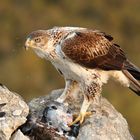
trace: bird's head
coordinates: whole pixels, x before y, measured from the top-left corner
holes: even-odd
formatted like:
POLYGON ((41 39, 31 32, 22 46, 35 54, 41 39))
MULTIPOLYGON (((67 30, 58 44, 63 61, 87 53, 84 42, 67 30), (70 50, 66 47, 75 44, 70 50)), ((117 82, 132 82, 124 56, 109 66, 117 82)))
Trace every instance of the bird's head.
POLYGON ((47 55, 48 47, 48 42, 49 42, 51 37, 48 32, 47 30, 38 30, 36 31, 35 31, 29 34, 27 37, 25 44, 25 49, 28 50, 30 48, 32 48, 37 54, 38 55, 41 57, 45 57, 46 53, 47 55))

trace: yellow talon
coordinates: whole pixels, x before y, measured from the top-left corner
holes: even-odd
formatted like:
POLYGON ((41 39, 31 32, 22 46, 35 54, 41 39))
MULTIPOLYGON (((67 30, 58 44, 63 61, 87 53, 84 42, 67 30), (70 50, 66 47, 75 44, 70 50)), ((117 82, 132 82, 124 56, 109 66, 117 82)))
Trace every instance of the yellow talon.
POLYGON ((79 122, 81 125, 84 121, 86 116, 87 117, 93 114, 91 113, 93 112, 87 112, 83 113, 83 112, 78 115, 78 116, 74 114, 73 116, 75 116, 73 117, 77 116, 75 120, 68 125, 71 126, 76 123, 79 122))

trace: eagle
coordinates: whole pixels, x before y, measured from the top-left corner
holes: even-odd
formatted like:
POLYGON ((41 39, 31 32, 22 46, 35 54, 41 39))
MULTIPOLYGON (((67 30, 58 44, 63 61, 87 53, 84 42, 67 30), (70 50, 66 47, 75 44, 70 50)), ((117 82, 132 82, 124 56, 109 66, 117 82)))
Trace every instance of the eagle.
POLYGON ((65 87, 63 92, 57 101, 61 103, 64 102, 67 97, 74 92, 77 92, 77 94, 81 91, 84 97, 80 112, 76 119, 71 123, 71 125, 78 122, 82 124, 86 116, 92 113, 87 111, 91 103, 96 100, 96 97, 101 95, 102 87, 103 84, 107 83, 108 79, 112 77, 118 81, 124 86, 130 88, 133 92, 140 96, 140 83, 137 81, 140 80, 140 69, 128 60, 124 52, 119 45, 115 44, 112 36, 98 30, 89 29, 85 28, 77 27, 55 27, 47 30, 40 30, 34 31, 28 35, 25 44, 25 49, 32 48, 39 57, 44 58, 50 61, 54 66, 63 76, 65 80, 65 87))

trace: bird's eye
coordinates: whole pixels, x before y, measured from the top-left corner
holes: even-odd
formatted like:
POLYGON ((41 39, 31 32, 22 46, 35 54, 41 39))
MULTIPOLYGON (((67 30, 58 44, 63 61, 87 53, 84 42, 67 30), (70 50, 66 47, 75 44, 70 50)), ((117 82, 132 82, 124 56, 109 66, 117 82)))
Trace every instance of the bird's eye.
POLYGON ((41 39, 40 38, 36 38, 33 40, 37 43, 40 43, 41 41, 41 39))

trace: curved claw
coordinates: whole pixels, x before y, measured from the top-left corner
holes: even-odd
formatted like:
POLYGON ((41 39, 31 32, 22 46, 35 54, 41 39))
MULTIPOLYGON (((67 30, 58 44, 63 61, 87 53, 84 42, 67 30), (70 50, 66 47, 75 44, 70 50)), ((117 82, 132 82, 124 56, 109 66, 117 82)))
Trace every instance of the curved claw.
MULTIPOLYGON (((72 125, 77 123, 78 121, 81 125, 84 121, 86 116, 87 117, 91 115, 92 115, 93 112, 81 112, 75 120, 69 124, 69 126, 73 126, 72 125)), ((74 116, 76 116, 75 114, 74 116)))

